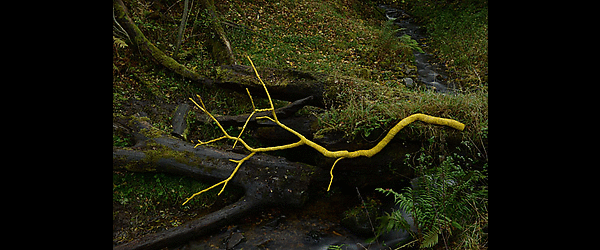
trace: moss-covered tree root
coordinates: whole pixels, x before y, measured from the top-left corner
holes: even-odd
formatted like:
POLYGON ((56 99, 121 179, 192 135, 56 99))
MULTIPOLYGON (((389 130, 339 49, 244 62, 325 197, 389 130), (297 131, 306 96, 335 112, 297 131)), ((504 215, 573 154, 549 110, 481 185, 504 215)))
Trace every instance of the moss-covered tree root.
MULTIPOLYGON (((304 164, 291 162, 283 158, 266 155, 257 155, 247 161, 243 168, 230 180, 232 185, 242 187, 245 192, 244 197, 239 201, 218 211, 175 228, 159 233, 146 236, 116 247, 114 249, 158 249, 180 243, 225 224, 258 206, 264 206, 283 205, 300 207, 308 198, 308 190, 313 174, 324 174, 320 170, 304 164)), ((153 127, 145 117, 116 117, 113 122, 118 127, 126 127, 133 135, 134 145, 130 147, 113 147, 113 169, 124 169, 137 172, 164 172, 186 176, 211 182, 229 177, 237 165, 229 159, 243 159, 245 155, 214 149, 209 147, 199 146, 178 139, 153 127)))

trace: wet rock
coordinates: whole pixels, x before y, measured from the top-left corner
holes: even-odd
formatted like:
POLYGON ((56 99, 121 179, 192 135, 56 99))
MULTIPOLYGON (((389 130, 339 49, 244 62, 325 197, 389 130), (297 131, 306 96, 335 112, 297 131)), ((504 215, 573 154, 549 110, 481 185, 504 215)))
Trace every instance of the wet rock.
POLYGON ((414 82, 412 78, 403 78, 403 80, 406 86, 407 87, 411 88, 415 86, 414 82))
POLYGON ((306 234, 305 241, 307 242, 314 243, 318 243, 321 239, 323 236, 324 235, 320 232, 315 230, 311 230, 306 234))
POLYGON ((266 237, 261 240, 260 239, 256 245, 255 243, 255 247, 259 248, 263 249, 261 248, 265 248, 267 247, 269 243, 273 241, 273 239, 266 237))
POLYGON ((265 224, 263 227, 265 229, 272 229, 270 230, 277 228, 281 221, 285 219, 287 217, 284 215, 280 215, 282 216, 277 217, 266 223, 265 224))
POLYGON ((233 232, 229 237, 225 238, 225 240, 224 244, 226 249, 232 249, 246 239, 241 232, 233 232))
POLYGON ((411 18, 409 17, 411 16, 404 11, 400 9, 395 9, 390 7, 386 5, 379 5, 377 6, 385 11, 385 15, 388 20, 405 19, 411 18))

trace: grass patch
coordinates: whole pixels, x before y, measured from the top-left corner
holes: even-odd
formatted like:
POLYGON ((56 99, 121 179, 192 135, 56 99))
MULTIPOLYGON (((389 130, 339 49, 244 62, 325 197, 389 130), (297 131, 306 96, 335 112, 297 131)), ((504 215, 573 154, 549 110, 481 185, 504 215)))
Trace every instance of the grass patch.
POLYGON ((478 146, 484 146, 487 141, 488 113, 488 106, 487 91, 482 90, 453 94, 441 94, 430 91, 410 90, 356 79, 339 77, 339 84, 335 86, 326 93, 327 97, 332 100, 329 110, 316 115, 319 119, 320 130, 317 135, 333 132, 342 133, 348 138, 354 140, 367 139, 372 131, 379 129, 387 131, 403 118, 415 113, 424 113, 430 115, 457 120, 465 124, 465 130, 461 132, 451 129, 419 123, 414 123, 407 126, 397 137, 405 140, 418 141, 426 141, 432 138, 443 141, 448 137, 453 137, 460 141, 470 141, 478 146))
POLYGON ((224 19, 234 20, 245 28, 226 28, 236 58, 242 63, 246 55, 251 56, 254 62, 262 67, 285 68, 331 73, 335 72, 344 75, 376 80, 385 72, 385 78, 394 79, 401 76, 402 72, 392 72, 400 62, 410 63, 412 52, 397 39, 393 35, 391 28, 385 25, 383 16, 377 11, 375 3, 360 1, 339 1, 330 1, 326 4, 316 1, 281 1, 276 3, 268 2, 258 4, 249 2, 236 2, 237 8, 223 8, 224 19))
MULTIPOLYGON (((113 174, 113 202, 117 202, 123 205, 128 205, 143 213, 170 208, 176 208, 185 211, 203 210, 211 207, 215 202, 217 197, 216 192, 209 192, 202 194, 199 198, 189 202, 184 206, 180 206, 190 195, 209 186, 209 185, 187 177, 173 175, 161 173, 142 173, 120 172, 115 171, 113 174)), ((233 194, 227 194, 223 197, 227 198, 233 194)))
POLYGON ((184 206, 180 206, 188 196, 210 185, 198 181, 191 178, 160 173, 138 173, 113 171, 113 244, 120 244, 150 233, 154 233, 181 225, 186 222, 216 210, 238 199, 243 194, 237 189, 228 189, 217 199, 217 192, 206 192, 189 202, 184 206))

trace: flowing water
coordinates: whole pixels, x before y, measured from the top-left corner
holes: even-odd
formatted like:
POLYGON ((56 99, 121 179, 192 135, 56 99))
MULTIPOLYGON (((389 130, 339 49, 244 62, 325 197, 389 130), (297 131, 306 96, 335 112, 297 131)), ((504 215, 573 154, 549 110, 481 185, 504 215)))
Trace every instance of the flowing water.
MULTIPOLYGON (((449 78, 442 68, 431 62, 433 58, 431 54, 427 53, 427 46, 422 43, 426 37, 425 36, 424 31, 416 22, 414 18, 403 10, 390 7, 386 5, 378 5, 385 13, 386 19, 394 21, 392 22, 400 28, 396 35, 399 37, 406 35, 410 36, 414 40, 419 42, 420 46, 424 51, 424 53, 413 49, 413 52, 417 69, 417 82, 437 92, 450 92, 454 85, 453 83, 449 82, 449 78)), ((409 78, 404 78, 405 84, 410 87, 412 86, 415 79, 409 78)))

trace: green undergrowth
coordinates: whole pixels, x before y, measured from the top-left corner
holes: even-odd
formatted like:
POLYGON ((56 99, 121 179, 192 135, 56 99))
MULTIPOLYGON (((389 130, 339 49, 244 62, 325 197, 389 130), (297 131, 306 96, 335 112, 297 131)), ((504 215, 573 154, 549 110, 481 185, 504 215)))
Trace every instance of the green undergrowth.
POLYGON ((427 42, 431 49, 430 53, 434 54, 441 63, 449 69, 452 78, 463 86, 478 87, 487 86, 488 80, 488 0, 467 0, 449 1, 427 0, 407 0, 401 5, 417 18, 423 25, 427 32, 428 37, 427 42))
MULTIPOLYGON (((122 205, 130 205, 143 212, 152 211, 169 207, 178 206, 191 194, 208 186, 187 177, 176 176, 159 173, 141 173, 113 172, 113 173, 113 202, 117 202, 122 205)), ((185 205, 179 207, 182 211, 203 209, 209 207, 216 197, 216 194, 208 193, 185 205)))
POLYGON ((181 204, 192 194, 209 186, 209 185, 187 177, 161 173, 137 173, 121 171, 113 171, 113 244, 123 243, 150 233, 154 233, 181 225, 188 221, 199 217, 216 210, 240 198, 242 192, 233 188, 225 190, 223 194, 217 198, 217 192, 208 192, 200 195, 183 206, 181 204))
POLYGON ((420 113, 457 120, 465 124, 465 130, 461 132, 450 128, 429 125, 418 122, 412 123, 405 128, 396 137, 411 141, 425 141, 433 138, 441 142, 451 137, 458 141, 470 141, 479 147, 487 147, 488 111, 488 104, 487 91, 480 90, 453 94, 443 94, 430 91, 412 90, 363 81, 349 80, 340 79, 340 84, 330 90, 326 93, 331 101, 329 110, 317 115, 321 129, 316 134, 337 133, 342 133, 348 138, 354 140, 377 140, 377 137, 372 138, 371 133, 378 130, 380 135, 395 125, 402 119, 412 114, 420 113))
POLYGON ((386 213, 377 220, 381 222, 378 229, 379 235, 393 230, 403 229, 410 232, 414 241, 406 242, 406 246, 414 244, 422 248, 429 248, 444 245, 446 249, 487 249, 488 205, 487 161, 483 162, 479 160, 456 153, 449 155, 440 155, 435 157, 423 148, 418 152, 412 155, 407 155, 405 162, 414 169, 418 177, 412 180, 412 187, 406 187, 399 191, 380 188, 375 190, 393 196, 395 203, 401 208, 390 213, 386 213), (403 215, 403 211, 411 215, 413 219, 408 221, 403 215))

